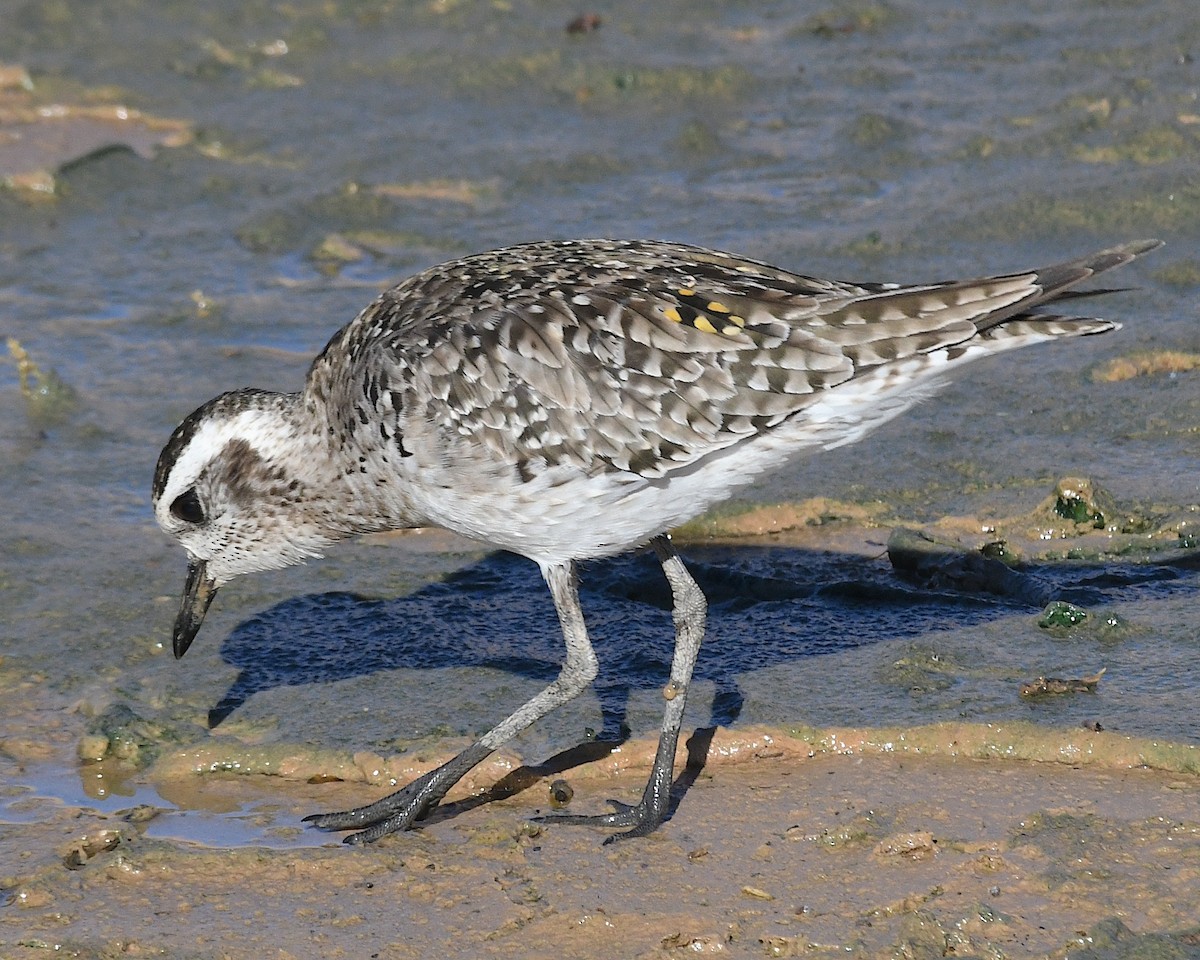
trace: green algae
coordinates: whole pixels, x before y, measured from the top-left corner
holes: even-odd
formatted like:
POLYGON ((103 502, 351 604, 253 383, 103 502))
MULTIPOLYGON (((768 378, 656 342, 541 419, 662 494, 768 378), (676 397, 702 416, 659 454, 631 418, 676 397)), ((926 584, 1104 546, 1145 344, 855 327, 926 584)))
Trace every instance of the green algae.
POLYGON ((1096 848, 1105 838, 1098 817, 1092 814, 1061 811, 1041 811, 1025 818, 1012 831, 1009 838, 1011 843, 1033 843, 1047 855, 1056 860, 1076 859, 1096 848))
POLYGON ((349 183, 332 193, 319 196, 294 208, 269 211, 254 217, 238 228, 235 235, 240 243, 249 250, 258 253, 286 253, 306 246, 317 248, 330 231, 330 227, 339 232, 367 229, 386 229, 398 216, 398 206, 391 200, 359 187, 357 183, 349 183))
POLYGON ((901 142, 908 138, 909 132, 906 125, 882 114, 874 112, 864 112, 855 117, 848 130, 848 136, 855 146, 865 149, 874 149, 901 142))
POLYGON ((1048 630, 1057 634, 1063 634, 1082 624, 1087 623, 1088 618, 1087 611, 1063 600, 1055 600, 1052 604, 1048 604, 1038 619, 1038 626, 1044 630, 1048 630))
POLYGON ((326 235, 310 253, 310 259, 325 264, 329 264, 335 267, 360 260, 366 255, 365 250, 350 241, 346 236, 335 232, 326 235))
POLYGON ((1140 553, 1149 554, 1177 546, 1178 517, 1147 509, 1139 505, 1120 504, 1108 491, 1086 478, 1065 476, 1056 482, 1054 491, 1031 512, 1027 519, 1040 529, 1038 536, 1044 540, 1076 540, 1065 550, 1049 550, 1038 555, 1044 559, 1091 559, 1106 555, 1124 556, 1140 553))
POLYGON ((1200 259, 1190 258, 1185 257, 1165 267, 1152 271, 1152 276, 1155 281, 1172 286, 1187 288, 1200 287, 1200 259))
POLYGON ((691 157, 705 157, 717 155, 719 151, 727 148, 722 139, 721 132, 717 127, 703 120, 693 120, 686 124, 672 141, 671 148, 679 154, 691 157))
POLYGON ((1178 104, 1152 85, 1144 87, 1135 81, 1109 82, 1062 99, 1033 114, 1009 114, 1002 126, 968 135, 953 154, 965 160, 985 160, 993 158, 1056 158, 1090 165, 1156 167, 1192 159, 1200 147, 1190 115, 1178 113, 1178 104))
POLYGON ((891 662, 886 669, 880 671, 879 681, 907 690, 914 695, 950 689, 959 677, 970 672, 952 657, 940 651, 926 648, 914 650, 910 653, 891 662))
POLYGON ((1060 194, 1049 194, 1032 191, 1016 191, 1014 199, 973 214, 969 222, 970 230, 980 236, 997 238, 1028 237, 1031 228, 1113 235, 1166 232, 1187 232, 1200 218, 1200 179, 1175 178, 1169 183, 1142 182, 1118 193, 1106 186, 1060 194))
POLYGON ((1200 953, 1200 926, 1191 926, 1175 932, 1134 932, 1118 917, 1112 917, 1096 924, 1075 941, 1050 954, 1050 960, 1124 960, 1194 960, 1200 953))
POLYGON ((881 232, 873 230, 865 234, 833 248, 830 253, 838 257, 857 257, 866 260, 879 260, 898 256, 908 248, 909 240, 905 237, 885 239, 881 232))
POLYGON ((883 832, 874 814, 867 812, 853 817, 847 821, 838 823, 835 827, 824 829, 810 838, 820 847, 831 850, 868 846, 876 843, 881 837, 883 832))
POLYGON ((124 762, 137 769, 143 769, 151 765, 165 748, 185 741, 188 737, 184 731, 165 721, 143 717, 127 705, 118 703, 110 706, 100 714, 91 719, 78 748, 79 757, 89 763, 112 759, 124 762))
POLYGON ((361 782, 375 784, 395 784, 400 777, 399 771, 392 771, 392 763, 374 754, 361 752, 350 755, 336 751, 288 742, 264 743, 246 743, 234 737, 210 738, 161 754, 153 773, 157 778, 170 779, 190 775, 226 774, 273 776, 316 783, 338 781, 361 782))
POLYGON ((1138 132, 1116 143, 1100 146, 1078 146, 1074 151, 1075 158, 1087 163, 1117 164, 1122 163, 1131 163, 1139 165, 1157 165, 1195 156, 1200 146, 1194 137, 1185 135, 1173 127, 1164 126, 1138 132))
POLYGON ((1089 480, 1076 478, 1064 478, 1058 482, 1055 489, 1053 511, 1054 515, 1071 523, 1095 529, 1104 529, 1107 524, 1106 517, 1114 512, 1110 496, 1092 484, 1089 480))
POLYGON ((792 34, 798 36, 806 34, 830 40, 861 32, 878 32, 898 22, 900 14, 889 5, 868 0, 842 0, 844 1, 809 16, 792 34))
POLYGON ((32 360, 28 353, 18 340, 9 336, 7 340, 8 360, 16 366, 20 391, 26 403, 26 409, 31 421, 40 426, 48 426, 64 422, 75 412, 79 404, 78 396, 75 390, 52 369, 44 369, 32 360))
POLYGON ((957 157, 969 160, 981 160, 992 156, 996 152, 1000 142, 996 137, 985 134, 974 134, 955 152, 957 157))
POLYGON ((576 152, 564 158, 536 156, 530 159, 516 172, 513 182, 515 187, 528 190, 544 189, 546 183, 585 184, 597 184, 609 179, 630 172, 631 164, 611 153, 599 151, 576 152))
POLYGON ((741 64, 731 63, 700 66, 689 64, 659 66, 608 61, 598 62, 577 56, 569 49, 551 48, 487 57, 469 58, 434 50, 421 57, 407 57, 390 65, 394 74, 417 77, 440 76, 457 94, 492 97, 529 88, 543 90, 586 104, 638 103, 677 106, 680 99, 710 102, 732 101, 752 86, 752 75, 741 64))
POLYGON ((666 103, 679 98, 705 100, 729 100, 740 94, 750 85, 751 79, 747 71, 739 65, 724 65, 711 68, 684 66, 653 68, 642 66, 634 68, 593 67, 574 71, 560 87, 568 89, 578 97, 593 95, 610 98, 623 98, 633 95, 653 101, 666 103))
POLYGON ((893 945, 893 956, 914 960, 937 960, 954 953, 947 932, 933 914, 922 910, 918 910, 903 917, 898 938, 893 945))
POLYGON ((252 252, 282 254, 306 249, 308 258, 319 265, 338 265, 359 260, 369 255, 400 259, 414 250, 435 250, 440 253, 457 248, 457 243, 448 237, 435 237, 412 230, 398 230, 394 225, 406 204, 422 202, 482 202, 487 195, 483 186, 465 199, 468 186, 460 186, 458 193, 448 195, 448 187, 439 192, 430 184, 423 193, 414 184, 408 190, 396 185, 366 186, 352 181, 335 190, 291 207, 266 211, 249 219, 236 230, 236 239, 252 252))

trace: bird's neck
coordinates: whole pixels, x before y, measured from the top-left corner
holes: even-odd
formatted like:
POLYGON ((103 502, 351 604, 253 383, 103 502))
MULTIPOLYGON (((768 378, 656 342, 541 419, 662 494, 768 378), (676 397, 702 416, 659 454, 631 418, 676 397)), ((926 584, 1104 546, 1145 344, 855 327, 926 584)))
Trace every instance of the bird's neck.
POLYGON ((374 424, 363 425, 356 415, 349 419, 330 410, 310 394, 297 394, 283 410, 289 434, 287 474, 297 478, 302 486, 303 513, 318 535, 333 541, 361 534, 387 531, 425 525, 406 493, 406 485, 396 457, 374 424))

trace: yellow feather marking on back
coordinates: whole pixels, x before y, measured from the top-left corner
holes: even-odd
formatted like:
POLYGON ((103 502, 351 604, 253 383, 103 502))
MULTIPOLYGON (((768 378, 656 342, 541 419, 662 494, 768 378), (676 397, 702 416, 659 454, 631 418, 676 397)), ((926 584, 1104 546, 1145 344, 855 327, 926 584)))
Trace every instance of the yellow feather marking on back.
POLYGON ((707 308, 711 311, 724 314, 727 314, 731 312, 729 307, 724 304, 717 301, 708 301, 707 308))
POLYGON ((732 324, 740 328, 745 327, 747 321, 743 317, 731 314, 727 319, 732 324))
POLYGON ((707 317, 703 315, 698 315, 693 322, 694 327, 702 331, 714 334, 718 332, 715 327, 707 317))
POLYGON ((682 318, 678 311, 675 307, 669 307, 664 309, 664 316, 669 320, 676 323, 682 323, 682 318))
POLYGON ((691 297, 695 295, 695 290, 690 288, 679 288, 677 291, 680 296, 687 297, 691 297))
POLYGON ((736 325, 728 324, 721 329, 721 333, 731 337, 739 335, 741 332, 742 328, 736 325))

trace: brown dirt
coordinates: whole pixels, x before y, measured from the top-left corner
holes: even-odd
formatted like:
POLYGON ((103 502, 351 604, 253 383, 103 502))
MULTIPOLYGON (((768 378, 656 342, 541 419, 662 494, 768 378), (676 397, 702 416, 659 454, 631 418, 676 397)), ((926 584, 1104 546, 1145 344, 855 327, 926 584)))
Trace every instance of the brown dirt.
MULTIPOLYGON (((789 743, 772 752, 762 736, 733 763, 734 741, 718 739, 713 759, 687 791, 673 819, 653 837, 601 846, 602 832, 588 828, 531 824, 527 818, 548 807, 547 777, 495 803, 452 803, 416 831, 364 848, 341 846, 219 849, 144 837, 127 819, 30 800, 30 824, 0 824, 0 880, 9 904, 0 908, 0 954, 3 958, 156 956, 198 958, 416 958, 420 957, 627 958, 698 954, 764 957, 828 951, 851 956, 1039 956, 1084 947, 1098 930, 1146 945, 1195 943, 1200 906, 1200 780, 1194 774, 1003 760, 858 754, 812 756, 789 743)), ((250 809, 266 823, 294 822, 303 813, 370 800, 379 788, 349 783, 311 784, 277 778, 222 776, 177 781, 176 793, 201 790, 207 808, 250 809)), ((639 792, 650 744, 627 751, 638 762, 575 768, 563 774, 576 789, 571 811, 599 811, 608 795, 629 798, 639 792)))

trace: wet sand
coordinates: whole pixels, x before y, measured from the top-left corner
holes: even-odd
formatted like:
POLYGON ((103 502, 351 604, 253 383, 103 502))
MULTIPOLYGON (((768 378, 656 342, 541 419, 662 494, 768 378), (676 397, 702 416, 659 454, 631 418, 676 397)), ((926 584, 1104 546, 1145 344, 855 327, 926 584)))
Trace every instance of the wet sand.
MULTIPOLYGON (((584 744, 547 759, 535 739, 494 755, 469 774, 419 829, 366 847, 349 847, 300 823, 305 814, 363 804, 449 759, 470 738, 441 734, 391 753, 330 746, 328 725, 303 724, 312 741, 256 733, 252 723, 186 743, 162 742, 152 765, 131 763, 126 728, 103 748, 90 746, 86 697, 70 709, 39 677, 0 670, 0 958, 157 956, 175 958, 435 957, 624 958, 680 955, 914 957, 1190 957, 1200 953, 1200 744, 1020 721, 919 723, 895 727, 783 727, 748 724, 696 730, 677 763, 677 807, 671 820, 652 837, 604 844, 604 830, 531 821, 552 810, 550 785, 564 779, 573 790, 570 812, 601 812, 608 797, 636 800, 654 755, 653 739, 584 744), (118 797, 137 787, 123 810, 118 797)), ((882 533, 865 522, 815 526, 804 518, 833 508, 818 502, 725 517, 724 533, 836 548, 849 556, 877 552, 882 533)), ((384 538, 378 547, 453 556, 450 535, 430 532, 384 538)), ((1117 700, 1093 702, 1108 727, 1117 700)), ((213 702, 202 694, 192 706, 201 715, 213 702)), ((842 675, 844 699, 861 696, 842 675)))
MULTIPOLYGON (((683 955, 794 956, 816 952, 855 956, 1088 956, 1192 956, 1200 946, 1200 781, 1194 773, 1083 764, 859 753, 825 753, 779 731, 716 731, 704 769, 680 774, 689 784, 673 818, 653 837, 603 845, 599 829, 532 823, 530 817, 550 810, 548 784, 563 777, 574 789, 571 811, 600 811, 609 796, 632 799, 641 788, 654 744, 630 743, 613 757, 547 775, 523 768, 507 776, 516 793, 479 803, 488 783, 519 761, 507 756, 481 770, 418 830, 365 848, 342 846, 335 835, 322 847, 219 849, 142 836, 152 811, 107 815, 32 798, 16 806, 35 822, 0 825, 0 877, 7 905, 0 909, 0 955, 6 958, 151 956, 196 958, 433 957, 603 958, 683 955)), ((305 813, 368 801, 380 788, 358 783, 309 783, 294 779, 218 775, 183 779, 159 788, 204 807, 248 810, 260 823, 293 824, 305 813)), ((1093 739, 1138 744, 1116 735, 1087 735, 1093 739)), ((966 726, 940 737, 970 737, 966 726)), ((1084 736, 1063 732, 1064 746, 1084 736)))

